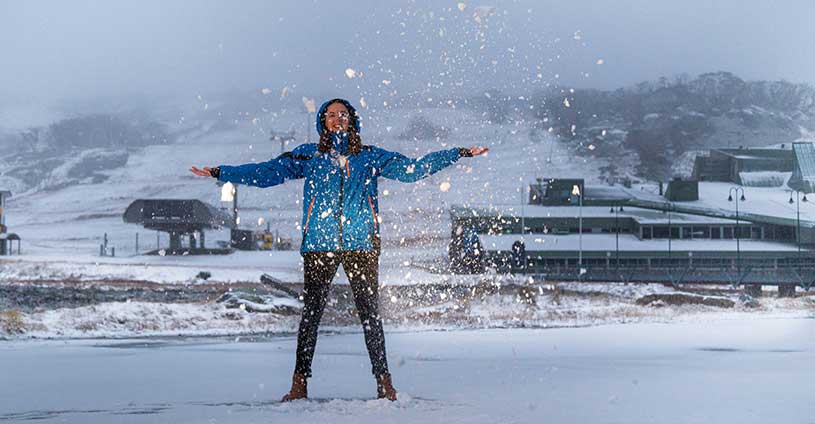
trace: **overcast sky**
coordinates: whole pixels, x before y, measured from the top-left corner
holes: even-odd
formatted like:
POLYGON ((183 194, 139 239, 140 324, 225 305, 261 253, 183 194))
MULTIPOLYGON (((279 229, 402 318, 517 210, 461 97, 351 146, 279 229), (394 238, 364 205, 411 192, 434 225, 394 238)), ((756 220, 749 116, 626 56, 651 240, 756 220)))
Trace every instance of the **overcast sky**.
POLYGON ((815 24, 815 1, 755 1, 551 0, 474 2, 441 1, 180 1, 160 0, 114 1, 64 1, 0 0, 0 96, 5 99, 45 102, 104 97, 176 95, 190 97, 198 94, 230 90, 290 89, 304 95, 380 96, 395 90, 399 95, 416 90, 444 93, 495 88, 520 94, 555 82, 581 87, 614 88, 666 76, 728 70, 746 79, 781 79, 815 84, 815 24), (355 78, 345 76, 347 67, 358 72, 355 78))

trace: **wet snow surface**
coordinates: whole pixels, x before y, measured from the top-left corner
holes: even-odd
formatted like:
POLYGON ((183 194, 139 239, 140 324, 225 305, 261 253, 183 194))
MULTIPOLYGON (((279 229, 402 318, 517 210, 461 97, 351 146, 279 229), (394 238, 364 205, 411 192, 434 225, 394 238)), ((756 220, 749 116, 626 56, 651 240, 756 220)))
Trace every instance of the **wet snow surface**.
POLYGON ((773 423, 813 423, 815 407, 810 398, 815 388, 811 371, 815 349, 815 319, 760 319, 748 318, 672 324, 637 324, 540 330, 520 329, 388 333, 389 358, 400 400, 394 403, 372 399, 376 391, 361 334, 320 335, 310 387, 311 400, 284 404, 276 402, 289 385, 296 341, 290 337, 258 339, 211 338, 203 339, 158 338, 125 340, 17 341, 0 343, 0 422, 137 423, 281 423, 285 422, 376 423, 773 423))

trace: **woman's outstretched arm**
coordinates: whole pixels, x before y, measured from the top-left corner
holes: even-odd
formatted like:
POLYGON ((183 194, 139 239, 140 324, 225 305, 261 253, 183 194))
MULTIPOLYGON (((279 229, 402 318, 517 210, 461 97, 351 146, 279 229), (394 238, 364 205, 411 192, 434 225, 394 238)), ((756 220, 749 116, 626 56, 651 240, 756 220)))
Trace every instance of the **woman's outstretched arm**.
POLYGON ((205 166, 202 170, 194 166, 189 169, 192 173, 199 176, 213 177, 221 181, 259 187, 268 187, 281 184, 287 180, 300 178, 304 178, 304 157, 293 152, 287 152, 274 159, 264 162, 232 166, 223 165, 213 168, 205 166))
POLYGON ((380 149, 379 172, 383 177, 404 182, 414 182, 427 177, 453 164, 461 157, 469 157, 478 156, 488 152, 488 148, 479 146, 475 146, 467 148, 456 148, 434 152, 428 154, 420 158, 410 158, 398 153, 380 149))

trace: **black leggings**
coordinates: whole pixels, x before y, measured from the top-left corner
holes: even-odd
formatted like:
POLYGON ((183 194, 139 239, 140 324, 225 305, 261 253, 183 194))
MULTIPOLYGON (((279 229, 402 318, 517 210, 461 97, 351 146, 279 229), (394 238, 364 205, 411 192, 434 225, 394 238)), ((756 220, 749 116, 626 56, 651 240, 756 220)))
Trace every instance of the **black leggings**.
POLYGON ((319 325, 326 304, 331 282, 341 263, 347 275, 353 292, 356 307, 363 327, 365 341, 371 362, 373 375, 378 376, 388 373, 385 343, 382 321, 378 313, 378 252, 358 251, 344 251, 340 252, 308 252, 303 254, 304 262, 304 285, 303 298, 304 306, 298 333, 295 373, 310 377, 312 361, 316 345, 319 325))

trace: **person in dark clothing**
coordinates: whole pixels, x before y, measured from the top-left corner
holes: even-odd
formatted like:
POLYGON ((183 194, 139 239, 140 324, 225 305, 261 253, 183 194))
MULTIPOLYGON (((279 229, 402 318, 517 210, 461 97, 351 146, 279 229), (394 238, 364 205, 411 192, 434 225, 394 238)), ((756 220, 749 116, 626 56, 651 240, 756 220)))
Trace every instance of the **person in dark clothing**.
POLYGON ((379 176, 405 182, 414 182, 427 177, 451 165, 463 157, 472 157, 486 153, 489 149, 482 147, 456 148, 439 151, 414 159, 376 147, 362 144, 360 134, 361 128, 359 115, 347 100, 333 99, 324 103, 317 114, 316 127, 320 138, 318 143, 304 144, 269 161, 235 166, 193 168, 189 170, 199 176, 215 177, 221 181, 263 187, 278 185, 290 179, 304 178, 301 254, 304 261, 304 304, 298 333, 296 363, 290 392, 283 397, 283 402, 307 397, 307 380, 311 375, 311 365, 316 345, 319 324, 324 310, 331 282, 341 264, 351 284, 376 382, 378 397, 396 401, 397 394, 392 384, 387 362, 383 326, 378 311, 378 273, 380 246, 380 223, 377 182, 379 176))

